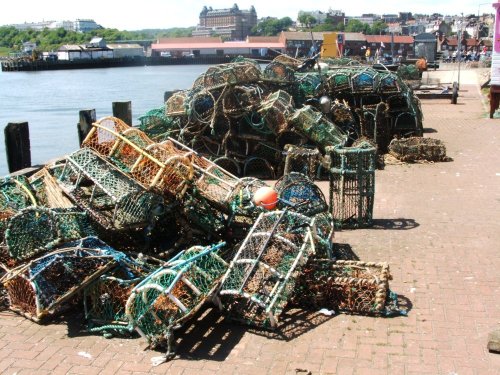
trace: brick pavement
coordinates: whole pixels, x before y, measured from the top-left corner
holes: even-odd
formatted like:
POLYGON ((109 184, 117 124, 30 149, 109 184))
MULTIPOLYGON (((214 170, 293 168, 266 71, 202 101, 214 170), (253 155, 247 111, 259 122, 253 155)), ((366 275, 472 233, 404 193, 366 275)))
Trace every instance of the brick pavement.
MULTIPOLYGON (((82 333, 80 318, 62 319, 48 325, 38 325, 9 312, 0 312, 0 373, 5 374, 248 374, 425 374, 500 374, 500 355, 489 354, 486 348, 488 332, 500 325, 500 214, 500 122, 486 118, 487 111, 482 102, 473 71, 463 71, 461 79, 461 90, 458 105, 451 105, 448 100, 427 100, 423 102, 425 135, 443 140, 454 162, 432 164, 388 165, 376 174, 375 227, 367 229, 336 232, 336 243, 367 261, 389 261, 393 277, 391 289, 408 299, 412 307, 407 317, 381 318, 341 315, 327 317, 311 312, 289 311, 284 318, 288 323, 281 334, 255 331, 224 321, 215 310, 208 309, 187 329, 179 343, 179 358, 154 368, 149 360, 160 353, 145 349, 142 339, 105 338, 82 333)), ((429 72, 429 78, 453 81, 453 72, 429 72)))

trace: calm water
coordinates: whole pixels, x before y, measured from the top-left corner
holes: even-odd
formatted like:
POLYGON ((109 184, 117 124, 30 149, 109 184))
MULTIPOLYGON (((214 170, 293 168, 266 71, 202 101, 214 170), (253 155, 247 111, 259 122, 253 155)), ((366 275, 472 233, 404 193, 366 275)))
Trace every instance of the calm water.
POLYGON ((184 66, 161 66, 78 70, 29 72, 0 72, 0 177, 8 173, 6 160, 3 128, 10 122, 23 121, 29 122, 31 144, 32 164, 41 164, 55 157, 61 156, 78 149, 77 124, 79 120, 79 111, 85 109, 95 109, 97 118, 112 115, 112 101, 131 101, 134 125, 139 123, 137 118, 149 110, 163 105, 163 96, 165 91, 190 88, 197 76, 208 69, 207 65, 186 65, 184 66))

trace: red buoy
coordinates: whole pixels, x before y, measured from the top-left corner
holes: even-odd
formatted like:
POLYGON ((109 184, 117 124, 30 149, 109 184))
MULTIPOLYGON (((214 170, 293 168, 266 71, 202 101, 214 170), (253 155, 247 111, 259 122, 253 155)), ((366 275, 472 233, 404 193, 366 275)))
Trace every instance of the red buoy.
POLYGON ((278 195, 276 191, 272 188, 268 186, 263 186, 258 189, 254 194, 253 201, 256 206, 260 206, 267 210, 272 210, 276 208, 278 201, 278 195))

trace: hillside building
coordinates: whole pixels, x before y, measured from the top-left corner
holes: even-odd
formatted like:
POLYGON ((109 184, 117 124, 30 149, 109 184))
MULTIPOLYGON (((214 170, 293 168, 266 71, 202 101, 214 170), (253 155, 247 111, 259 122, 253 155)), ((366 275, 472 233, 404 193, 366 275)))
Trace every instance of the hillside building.
POLYGON ((244 40, 250 33, 252 28, 257 25, 257 16, 255 8, 253 6, 248 10, 240 10, 236 3, 230 9, 215 9, 204 7, 200 13, 199 24, 192 33, 192 37, 203 37, 220 36, 227 40, 244 40))

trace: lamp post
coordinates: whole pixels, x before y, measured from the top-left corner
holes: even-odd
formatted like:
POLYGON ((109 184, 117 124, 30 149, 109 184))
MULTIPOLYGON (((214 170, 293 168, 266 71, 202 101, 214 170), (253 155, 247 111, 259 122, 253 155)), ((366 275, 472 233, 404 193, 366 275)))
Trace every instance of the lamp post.
POLYGON ((463 13, 461 13, 461 18, 462 18, 460 22, 460 29, 461 30, 457 31, 457 40, 458 58, 458 71, 457 82, 458 88, 459 90, 460 84, 460 69, 462 57, 461 44, 462 33, 463 21, 463 13))

